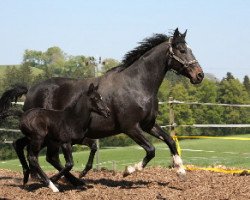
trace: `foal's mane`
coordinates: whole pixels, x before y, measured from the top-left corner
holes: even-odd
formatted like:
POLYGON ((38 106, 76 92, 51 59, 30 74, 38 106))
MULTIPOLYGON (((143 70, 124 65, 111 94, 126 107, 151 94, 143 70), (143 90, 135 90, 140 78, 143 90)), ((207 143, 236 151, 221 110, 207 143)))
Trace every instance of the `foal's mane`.
POLYGON ((76 95, 73 97, 73 99, 70 104, 66 107, 65 107, 64 111, 71 111, 73 108, 74 110, 74 108, 79 101, 82 96, 87 94, 86 93, 86 91, 85 93, 82 89, 81 92, 80 92, 76 95))
POLYGON ((155 34, 151 37, 146 38, 142 41, 138 43, 140 44, 132 50, 125 54, 125 55, 122 61, 122 64, 107 71, 108 72, 118 72, 122 71, 127 68, 136 61, 144 54, 156 46, 168 40, 171 37, 164 34, 155 34))

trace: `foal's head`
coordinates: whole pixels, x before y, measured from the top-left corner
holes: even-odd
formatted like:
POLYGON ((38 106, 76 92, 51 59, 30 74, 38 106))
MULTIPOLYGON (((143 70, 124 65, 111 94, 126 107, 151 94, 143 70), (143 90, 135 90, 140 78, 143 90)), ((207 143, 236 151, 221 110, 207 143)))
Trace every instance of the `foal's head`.
POLYGON ((170 62, 169 64, 171 68, 179 74, 181 74, 189 78, 191 83, 196 84, 200 83, 203 79, 204 78, 204 74, 198 62, 195 58, 193 54, 191 49, 187 46, 185 39, 187 31, 185 33, 181 34, 177 28, 174 33, 173 36, 170 41, 169 56, 171 57, 170 62))
POLYGON ((91 83, 88 90, 87 95, 89 98, 88 97, 89 104, 91 111, 95 112, 107 118, 110 114, 110 111, 106 104, 103 100, 102 96, 97 92, 98 88, 98 85, 96 86, 95 87, 93 83, 91 83))

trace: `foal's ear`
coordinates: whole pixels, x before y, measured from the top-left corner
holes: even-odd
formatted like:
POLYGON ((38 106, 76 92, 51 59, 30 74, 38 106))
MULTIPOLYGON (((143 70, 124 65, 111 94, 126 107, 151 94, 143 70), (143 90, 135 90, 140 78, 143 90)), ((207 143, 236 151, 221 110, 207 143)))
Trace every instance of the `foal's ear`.
POLYGON ((97 92, 99 85, 96 85, 94 88, 95 92, 96 90, 97 92))
POLYGON ((92 82, 89 86, 89 88, 87 94, 88 95, 89 95, 94 91, 95 87, 93 83, 92 82))

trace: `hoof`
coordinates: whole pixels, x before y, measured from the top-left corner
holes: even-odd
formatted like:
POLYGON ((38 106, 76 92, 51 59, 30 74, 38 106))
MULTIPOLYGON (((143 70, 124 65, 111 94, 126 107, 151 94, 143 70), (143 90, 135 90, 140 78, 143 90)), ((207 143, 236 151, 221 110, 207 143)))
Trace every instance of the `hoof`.
POLYGON ((123 173, 123 177, 126 177, 130 175, 128 172, 124 171, 123 173))
POLYGON ((185 167, 179 167, 177 170, 177 174, 181 181, 186 181, 187 180, 186 171, 184 168, 185 167))
POLYGON ((123 177, 125 177, 129 175, 130 175, 135 172, 135 168, 131 166, 126 166, 125 171, 123 173, 123 177))
POLYGON ((184 173, 183 171, 181 172, 177 171, 177 174, 181 181, 185 181, 183 182, 187 181, 186 171, 184 169, 184 173))
POLYGON ((182 160, 179 156, 180 155, 174 155, 173 158, 173 165, 177 170, 177 174, 180 176, 185 176, 186 174, 186 172, 184 168, 182 160))
POLYGON ((23 181, 23 185, 26 185, 27 181, 28 183, 30 172, 30 170, 25 170, 27 171, 23 171, 23 176, 24 174, 23 181))
POLYGON ((177 170, 177 174, 180 176, 186 176, 186 170, 184 168, 180 168, 177 170))
POLYGON ((84 177, 87 173, 87 171, 83 170, 85 171, 83 171, 79 174, 79 178, 80 178, 84 177))

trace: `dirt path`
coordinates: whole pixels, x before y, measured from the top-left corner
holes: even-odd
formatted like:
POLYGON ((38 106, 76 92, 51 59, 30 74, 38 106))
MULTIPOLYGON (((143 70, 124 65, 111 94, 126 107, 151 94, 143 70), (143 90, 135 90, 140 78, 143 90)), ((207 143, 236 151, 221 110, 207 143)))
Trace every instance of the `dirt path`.
POLYGON ((125 178, 123 178, 121 173, 114 174, 108 171, 90 172, 85 179, 88 186, 87 189, 79 188, 78 189, 68 184, 61 181, 59 184, 60 193, 54 193, 42 184, 38 182, 29 182, 27 186, 23 187, 22 184, 22 173, 0 169, 0 199, 10 199, 17 200, 21 199, 26 200, 45 200, 56 199, 60 200, 83 199, 90 200, 95 199, 99 200, 104 199, 121 200, 125 199, 142 200, 151 200, 155 199, 176 200, 182 199, 191 200, 195 199, 200 200, 204 199, 209 200, 227 199, 248 200, 250 199, 250 176, 244 176, 223 174, 203 171, 194 171, 188 172, 185 180, 178 177, 174 170, 158 167, 156 168, 148 168, 143 171, 125 178))

